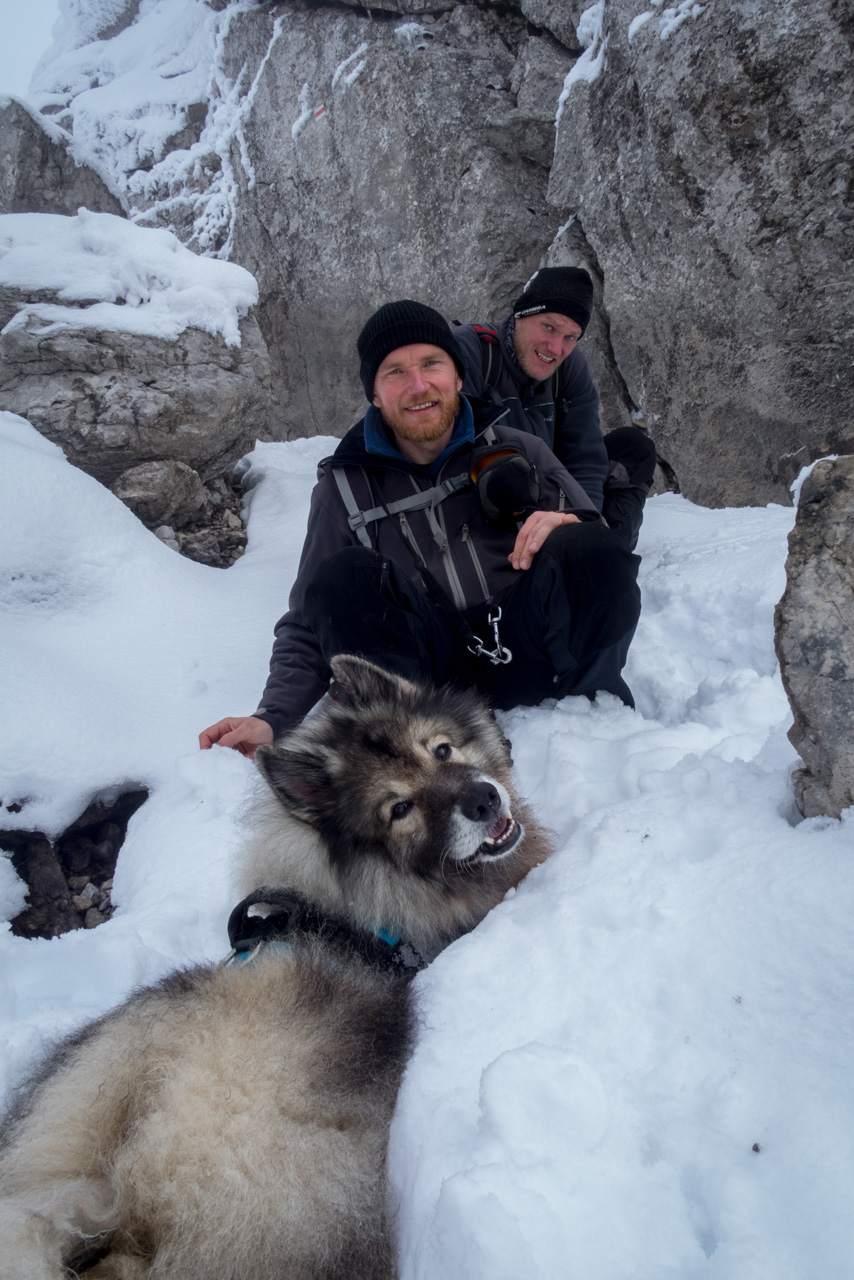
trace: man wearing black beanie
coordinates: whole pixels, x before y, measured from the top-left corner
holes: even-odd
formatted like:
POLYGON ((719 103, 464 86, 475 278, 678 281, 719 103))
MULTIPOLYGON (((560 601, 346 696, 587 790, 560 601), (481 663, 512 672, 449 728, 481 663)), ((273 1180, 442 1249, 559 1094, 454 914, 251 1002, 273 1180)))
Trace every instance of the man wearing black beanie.
POLYGON ((199 735, 203 749, 217 743, 248 753, 297 724, 329 687, 331 657, 353 651, 405 677, 479 687, 498 708, 537 704, 545 698, 608 691, 633 706, 631 694, 621 674, 640 609, 636 557, 605 523, 582 488, 542 441, 502 425, 479 427, 461 390, 465 365, 457 337, 440 314, 422 303, 406 300, 385 305, 367 321, 357 341, 361 378, 370 406, 319 468, 299 571, 291 593, 289 610, 277 625, 269 678, 258 709, 252 715, 222 720, 199 735))
POLYGON ((579 344, 593 311, 593 286, 588 271, 574 267, 546 267, 537 272, 514 303, 512 313, 497 325, 465 325, 454 331, 467 366, 463 389, 472 402, 481 421, 495 420, 500 413, 511 426, 542 438, 583 488, 611 526, 619 531, 634 550, 655 466, 655 448, 647 435, 636 427, 619 428, 602 437, 599 426, 599 397, 579 344))

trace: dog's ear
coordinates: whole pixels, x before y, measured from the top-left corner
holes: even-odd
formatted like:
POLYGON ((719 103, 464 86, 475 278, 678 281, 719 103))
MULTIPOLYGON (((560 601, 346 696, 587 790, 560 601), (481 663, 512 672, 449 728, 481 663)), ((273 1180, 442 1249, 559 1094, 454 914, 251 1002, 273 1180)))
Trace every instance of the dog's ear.
POLYGON ((330 789, 329 777, 323 762, 319 757, 306 752, 290 751, 274 745, 264 745, 257 748, 254 761, 265 780, 288 812, 305 822, 315 825, 328 800, 330 789))
POLYGON ((416 686, 404 678, 358 656, 346 654, 333 657, 330 664, 335 679, 344 693, 346 702, 355 707, 368 707, 379 701, 400 701, 402 696, 410 696, 418 692, 416 686))

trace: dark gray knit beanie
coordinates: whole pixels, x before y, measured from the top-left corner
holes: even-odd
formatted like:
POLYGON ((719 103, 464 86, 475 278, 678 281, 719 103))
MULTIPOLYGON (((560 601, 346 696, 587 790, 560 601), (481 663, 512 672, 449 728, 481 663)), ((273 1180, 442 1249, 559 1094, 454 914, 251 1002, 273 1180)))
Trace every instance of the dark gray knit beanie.
POLYGON ((539 270, 521 295, 513 305, 513 313, 516 318, 541 312, 554 312, 566 316, 577 323, 584 333, 591 317, 593 305, 593 285, 589 273, 584 269, 572 267, 553 267, 539 270))
POLYGON ((461 377, 465 376, 463 354, 447 322, 439 312, 428 306, 410 299, 386 304, 370 317, 358 337, 357 348, 361 363, 360 376, 367 398, 373 400, 375 375, 384 358, 398 348, 409 344, 424 343, 438 346, 451 356, 461 377))

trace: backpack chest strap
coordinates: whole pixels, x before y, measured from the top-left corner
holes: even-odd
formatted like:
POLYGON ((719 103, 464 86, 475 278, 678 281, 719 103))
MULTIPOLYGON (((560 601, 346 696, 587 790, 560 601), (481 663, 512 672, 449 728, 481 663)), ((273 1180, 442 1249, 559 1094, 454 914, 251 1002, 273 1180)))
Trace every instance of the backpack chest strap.
POLYGON ((332 472, 347 512, 349 525, 363 546, 370 547, 371 542, 366 528, 366 524, 401 513, 432 508, 449 496, 467 486, 470 482, 468 471, 446 479, 439 484, 390 503, 364 511, 360 509, 345 468, 333 467, 332 472))

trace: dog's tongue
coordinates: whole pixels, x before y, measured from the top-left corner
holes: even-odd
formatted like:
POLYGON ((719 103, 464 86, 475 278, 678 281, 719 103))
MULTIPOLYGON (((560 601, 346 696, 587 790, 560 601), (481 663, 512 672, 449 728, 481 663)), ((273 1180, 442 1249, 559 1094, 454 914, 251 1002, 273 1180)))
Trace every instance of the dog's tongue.
POLYGON ((489 831, 489 838, 496 842, 500 841, 510 828, 511 823, 511 819, 504 817, 500 817, 494 828, 489 831))

